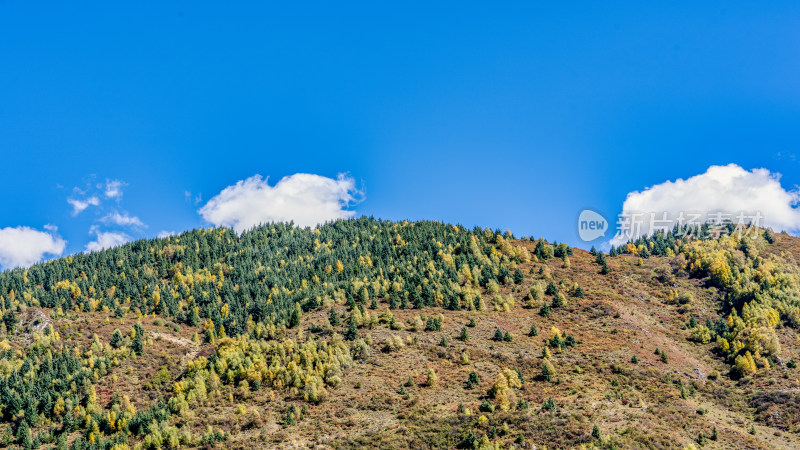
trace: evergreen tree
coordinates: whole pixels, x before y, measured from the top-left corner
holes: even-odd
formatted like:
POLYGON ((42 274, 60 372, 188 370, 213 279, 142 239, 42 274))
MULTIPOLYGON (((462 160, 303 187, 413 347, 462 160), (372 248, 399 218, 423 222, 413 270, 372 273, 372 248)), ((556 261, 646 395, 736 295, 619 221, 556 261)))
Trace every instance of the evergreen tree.
POLYGON ((359 337, 359 333, 356 325, 354 317, 351 315, 349 319, 349 324, 347 329, 344 334, 344 338, 349 341, 354 341, 359 337))
POLYGON ((340 325, 341 323, 339 316, 334 307, 331 307, 330 313, 328 319, 331 326, 335 327, 340 325))
POLYGON ((14 332, 16 327, 19 322, 19 317, 17 313, 13 310, 7 310, 3 316, 3 321, 6 325, 6 329, 9 334, 14 332))
POLYGON ((513 280, 515 284, 522 284, 524 281, 524 275, 520 269, 518 269, 520 268, 516 269, 513 276, 513 280))
POLYGON ((292 308, 288 319, 287 326, 289 328, 293 328, 300 324, 300 313, 297 308, 292 308))
POLYGON ((503 332, 499 328, 495 328, 495 330, 492 340, 497 341, 503 341, 504 336, 503 332))
POLYGON ((110 343, 111 346, 116 349, 120 348, 122 346, 123 338, 121 333, 120 330, 116 329, 112 335, 110 343))

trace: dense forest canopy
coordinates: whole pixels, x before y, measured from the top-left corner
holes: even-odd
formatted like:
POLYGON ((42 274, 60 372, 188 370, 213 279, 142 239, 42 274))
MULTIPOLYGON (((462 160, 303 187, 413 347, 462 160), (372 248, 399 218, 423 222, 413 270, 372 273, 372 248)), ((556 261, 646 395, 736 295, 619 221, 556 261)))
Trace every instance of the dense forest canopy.
MULTIPOLYGON (((226 228, 201 229, 166 238, 143 240, 99 252, 79 254, 0 274, 0 301, 4 331, 13 332, 23 307, 49 308, 53 318, 84 312, 105 311, 115 317, 156 315, 204 330, 206 343, 224 337, 243 337, 235 343, 222 343, 209 360, 201 356, 190 364, 184 379, 175 385, 170 401, 138 413, 127 398, 115 397, 109 405, 99 405, 94 384, 122 360, 146 354, 147 334, 137 322, 126 334, 117 329, 108 344, 95 336, 89 348, 67 346, 50 324, 33 334, 33 342, 23 355, 0 342, 0 406, 5 421, 14 424, 15 441, 26 446, 35 446, 32 429, 38 430, 35 444, 55 441, 61 448, 72 431, 84 430, 83 437, 72 443, 74 448, 122 444, 129 435, 144 436, 145 445, 157 447, 166 441, 166 416, 187 411, 190 403, 207 395, 206 382, 214 385, 245 382, 297 389, 300 396, 308 401, 320 401, 326 386, 335 386, 350 361, 350 349, 341 339, 355 340, 359 329, 375 320, 365 308, 375 309, 378 300, 393 309, 419 309, 434 305, 452 309, 486 309, 481 293, 518 280, 522 273, 511 273, 517 263, 531 260, 527 250, 510 244, 511 234, 477 228, 472 230, 437 222, 393 222, 362 218, 332 222, 314 229, 279 223, 256 227, 239 235, 226 228), (262 339, 278 338, 282 330, 298 325, 300 315, 310 310, 344 305, 350 315, 341 335, 335 334, 326 342, 287 343, 262 339), (298 365, 302 359, 311 365, 298 365)), ((179 438, 180 443, 196 445, 225 438, 212 430, 198 438, 179 438)), ((338 314, 332 308, 330 325, 339 324, 338 314)))
POLYGON ((376 296, 391 298, 399 304, 414 307, 452 303, 459 296, 453 286, 459 281, 459 270, 479 279, 482 286, 511 276, 503 262, 520 258, 509 245, 499 245, 511 235, 482 229, 468 230, 462 227, 435 222, 392 222, 363 218, 332 222, 315 229, 294 227, 290 224, 274 224, 257 227, 239 235, 227 228, 201 229, 162 239, 142 240, 104 251, 75 255, 0 274, 0 297, 9 309, 15 302, 67 311, 115 310, 120 308, 148 314, 155 313, 192 325, 211 318, 217 331, 223 326, 229 336, 244 332, 248 317, 256 322, 287 323, 297 303, 306 310, 319 306, 338 294, 363 305, 376 296))

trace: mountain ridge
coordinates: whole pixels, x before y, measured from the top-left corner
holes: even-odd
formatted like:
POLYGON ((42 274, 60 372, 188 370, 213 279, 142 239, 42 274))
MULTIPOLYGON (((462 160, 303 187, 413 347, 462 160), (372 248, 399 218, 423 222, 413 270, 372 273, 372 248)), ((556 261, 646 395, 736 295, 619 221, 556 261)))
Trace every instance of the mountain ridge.
POLYGON ((481 228, 471 229, 434 222, 393 222, 364 218, 333 222, 314 230, 273 223, 237 235, 226 229, 196 230, 168 238, 139 241, 94 254, 78 255, 0 274, 4 339, 0 344, 0 403, 6 425, 4 445, 87 448, 232 447, 432 447, 491 448, 530 445, 553 447, 685 447, 790 448, 798 446, 797 374, 791 361, 799 357, 792 313, 796 297, 778 298, 774 292, 793 292, 799 239, 765 231, 746 241, 729 234, 715 239, 686 241, 656 252, 659 235, 632 245, 624 254, 609 256, 481 228), (744 345, 735 352, 723 352, 721 342, 739 327, 718 328, 731 314, 771 324, 770 308, 780 311, 774 327, 743 327, 727 346, 744 345), (756 332, 773 333, 781 346, 775 353, 748 353, 751 343, 761 345, 756 332), (750 301, 738 306, 741 287, 765 273, 750 301), (717 275, 721 254, 731 274, 726 285, 717 275), (767 274, 781 282, 766 286, 767 274), (758 307, 767 319, 747 311, 758 307))

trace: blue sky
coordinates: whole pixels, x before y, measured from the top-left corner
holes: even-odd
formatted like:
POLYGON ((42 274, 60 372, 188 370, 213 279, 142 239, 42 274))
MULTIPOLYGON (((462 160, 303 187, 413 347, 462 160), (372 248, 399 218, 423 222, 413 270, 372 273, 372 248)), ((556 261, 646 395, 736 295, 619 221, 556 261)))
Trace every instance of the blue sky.
POLYGON ((0 215, 0 229, 29 227, 64 239, 64 254, 84 251, 101 233, 112 232, 135 238, 211 225, 197 210, 225 188, 260 173, 272 185, 285 176, 306 172, 333 179, 349 173, 362 200, 350 210, 389 219, 433 219, 505 229, 580 245, 575 224, 579 211, 590 206, 611 218, 621 211, 627 194, 664 182, 705 173, 710 166, 734 163, 745 169, 766 168, 790 192, 800 180, 800 57, 800 6, 794 2, 672 2, 668 5, 635 5, 607 2, 540 4, 516 1, 494 6, 483 2, 405 2, 394 7, 382 2, 340 4, 311 2, 296 6, 242 2, 233 6, 217 2, 115 2, 45 3, 8 0, 0 3, 0 149, 3 165, 0 187, 6 193, 0 215), (94 197, 99 201, 77 214, 69 201, 94 197), (106 197, 105 184, 120 180, 122 196, 106 197), (114 224, 112 215, 138 218, 143 226, 114 224))

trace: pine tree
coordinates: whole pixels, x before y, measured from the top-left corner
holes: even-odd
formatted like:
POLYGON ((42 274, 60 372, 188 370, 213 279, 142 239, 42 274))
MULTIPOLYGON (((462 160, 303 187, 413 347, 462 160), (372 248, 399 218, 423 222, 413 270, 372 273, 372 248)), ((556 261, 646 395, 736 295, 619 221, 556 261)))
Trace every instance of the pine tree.
POLYGON ((123 338, 121 333, 120 330, 116 329, 112 335, 112 337, 110 343, 111 346, 116 349, 120 348, 122 345, 123 338))
POLYGON ((492 340, 497 341, 502 341, 504 336, 502 331, 498 328, 496 328, 492 340))
POLYGON ((298 309, 299 308, 293 308, 290 313, 288 320, 287 327, 289 328, 293 328, 300 324, 300 313, 298 309))
POLYGON ((355 340, 360 336, 354 319, 352 314, 349 319, 349 324, 347 329, 344 334, 344 337, 346 340, 353 341, 355 340))
POLYGON ((341 322, 339 316, 334 307, 331 307, 330 313, 328 319, 331 326, 335 327, 341 325, 341 322))
POLYGON ((551 311, 551 309, 550 305, 546 304, 542 305, 539 312, 540 316, 545 317, 545 318, 550 317, 551 311))
POLYGON ((563 306, 564 304, 564 298, 563 294, 559 293, 557 293, 553 298, 551 305, 552 308, 559 308, 563 306))
POLYGON ((131 347, 135 354, 139 356, 143 355, 144 349, 144 345, 145 333, 143 328, 140 323, 136 323, 133 328, 135 333, 131 347))
POLYGON ((3 322, 5 323, 8 334, 13 333, 16 327, 19 322, 19 317, 17 313, 12 310, 8 310, 3 316, 3 322))
POLYGON ((546 381, 551 381, 555 374, 555 370, 554 366, 550 362, 548 358, 544 358, 541 364, 541 374, 542 378, 546 381))
POLYGON ((520 269, 516 269, 513 276, 513 280, 515 284, 522 284, 524 281, 524 275, 520 269))

